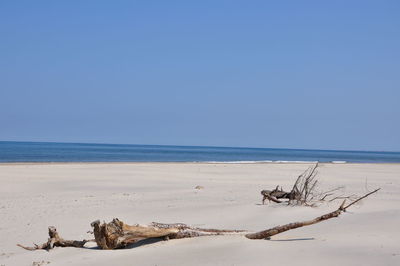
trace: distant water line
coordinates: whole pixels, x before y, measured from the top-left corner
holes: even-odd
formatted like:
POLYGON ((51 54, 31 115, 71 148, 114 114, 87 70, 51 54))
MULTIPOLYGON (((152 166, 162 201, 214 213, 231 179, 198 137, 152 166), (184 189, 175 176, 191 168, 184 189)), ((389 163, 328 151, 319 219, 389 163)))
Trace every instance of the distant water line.
POLYGON ((334 162, 341 163, 345 162, 370 163, 400 163, 400 152, 349 151, 323 150, 289 149, 253 148, 213 147, 189 146, 138 145, 118 144, 93 144, 71 143, 27 142, 22 142, 0 141, 0 162, 118 162, 227 162, 247 163, 268 162, 334 162))

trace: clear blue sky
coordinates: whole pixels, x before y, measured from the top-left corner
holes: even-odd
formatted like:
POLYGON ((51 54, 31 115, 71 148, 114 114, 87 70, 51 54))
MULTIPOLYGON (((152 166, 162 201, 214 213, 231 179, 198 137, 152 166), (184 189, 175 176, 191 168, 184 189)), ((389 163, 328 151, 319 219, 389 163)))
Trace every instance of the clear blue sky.
POLYGON ((0 140, 196 145, 365 150, 400 150, 400 1, 296 1, 19 1, 0 1, 0 140))

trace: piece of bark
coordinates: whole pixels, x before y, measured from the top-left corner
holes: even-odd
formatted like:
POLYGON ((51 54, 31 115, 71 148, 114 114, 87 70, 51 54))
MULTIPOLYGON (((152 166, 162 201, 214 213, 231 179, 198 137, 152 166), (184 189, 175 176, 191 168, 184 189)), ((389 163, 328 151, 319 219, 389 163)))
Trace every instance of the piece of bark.
POLYGON ((19 246, 27 250, 33 250, 42 249, 49 250, 54 248, 55 247, 77 247, 81 248, 90 240, 84 240, 80 241, 74 240, 65 240, 58 235, 57 229, 53 226, 49 226, 51 227, 48 227, 49 238, 47 242, 40 245, 34 244, 36 246, 32 247, 24 246, 20 244, 16 245, 19 246))

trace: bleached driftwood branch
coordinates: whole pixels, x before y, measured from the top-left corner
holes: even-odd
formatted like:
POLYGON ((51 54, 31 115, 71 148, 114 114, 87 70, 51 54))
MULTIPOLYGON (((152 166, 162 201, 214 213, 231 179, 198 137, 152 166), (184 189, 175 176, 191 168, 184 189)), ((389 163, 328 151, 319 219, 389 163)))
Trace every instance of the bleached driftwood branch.
POLYGON ((311 225, 327 220, 331 218, 338 217, 341 213, 346 211, 349 207, 363 199, 376 192, 380 190, 380 188, 376 189, 377 190, 372 191, 352 202, 346 206, 345 205, 346 200, 344 200, 340 207, 336 210, 327 214, 323 215, 311 220, 300 222, 291 223, 284 225, 278 226, 262 231, 254 233, 246 234, 246 237, 250 239, 267 239, 274 235, 293 229, 305 226, 311 225))

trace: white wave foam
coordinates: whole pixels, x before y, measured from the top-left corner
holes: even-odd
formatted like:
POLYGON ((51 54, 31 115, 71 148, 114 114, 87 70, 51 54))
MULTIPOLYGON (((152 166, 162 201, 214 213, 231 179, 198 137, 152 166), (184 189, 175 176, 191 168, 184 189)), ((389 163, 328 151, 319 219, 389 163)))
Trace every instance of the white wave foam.
POLYGON ((318 161, 292 161, 281 160, 277 161, 273 161, 276 163, 318 163, 318 161))
POLYGON ((306 164, 311 163, 316 163, 319 161, 286 161, 278 160, 280 161, 265 160, 262 160, 258 161, 205 161, 202 163, 206 163, 225 164, 248 164, 267 163, 302 163, 306 164))
POLYGON ((268 160, 265 160, 261 161, 204 161, 204 163, 208 163, 223 164, 245 164, 262 163, 271 163, 274 161, 268 160))

